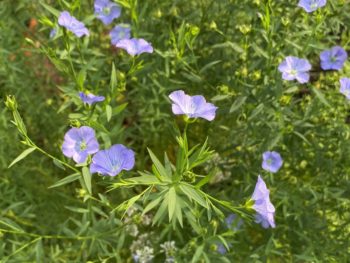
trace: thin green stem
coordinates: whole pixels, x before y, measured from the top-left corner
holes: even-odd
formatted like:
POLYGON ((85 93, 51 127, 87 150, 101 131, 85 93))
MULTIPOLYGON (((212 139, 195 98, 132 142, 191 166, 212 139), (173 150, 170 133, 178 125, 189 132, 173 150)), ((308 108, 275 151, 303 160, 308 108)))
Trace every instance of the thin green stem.
POLYGON ((70 46, 69 39, 67 42, 67 35, 65 32, 64 41, 66 45, 66 51, 67 49, 69 63, 72 71, 75 82, 77 82, 77 79, 76 74, 72 60, 70 46))
POLYGON ((32 147, 33 147, 40 152, 50 158, 56 161, 70 169, 78 173, 80 173, 80 171, 76 168, 70 165, 65 162, 58 159, 52 155, 48 153, 44 150, 36 145, 28 136, 27 138, 29 141, 32 147))

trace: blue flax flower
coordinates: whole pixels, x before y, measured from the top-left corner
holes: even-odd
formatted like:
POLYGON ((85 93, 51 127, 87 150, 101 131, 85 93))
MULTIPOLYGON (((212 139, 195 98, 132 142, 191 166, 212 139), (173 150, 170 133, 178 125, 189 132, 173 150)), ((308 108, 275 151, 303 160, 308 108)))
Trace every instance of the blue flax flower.
POLYGON ((243 223, 242 219, 239 219, 237 215, 233 213, 230 213, 225 219, 226 227, 231 230, 234 231, 238 231, 243 224, 243 223))
POLYGON ((256 223, 260 223, 264 228, 267 228, 271 226, 273 229, 275 226, 274 216, 275 212, 275 208, 271 202, 270 203, 269 193, 270 193, 266 186, 265 182, 263 180, 259 174, 257 183, 251 199, 255 201, 254 202, 253 208, 257 213, 255 217, 255 219, 256 223))
POLYGON ((190 96, 186 94, 183 90, 179 90, 171 93, 169 97, 173 103, 172 106, 172 112, 176 115, 185 115, 189 118, 203 118, 209 121, 211 121, 215 118, 215 114, 217 107, 210 103, 207 103, 204 97, 200 95, 190 96))
POLYGON ((350 78, 341 78, 340 81, 340 92, 344 95, 345 95, 348 100, 350 100, 350 78))
POLYGON ((227 249, 226 248, 222 243, 218 243, 217 246, 217 252, 222 255, 225 255, 227 253, 227 249))
POLYGON ((105 100, 105 97, 103 96, 97 96, 91 93, 89 93, 79 92, 79 96, 83 102, 83 103, 87 103, 87 104, 91 105, 97 102, 100 102, 105 100))
POLYGON ((112 45, 116 45, 120 40, 125 39, 130 39, 131 35, 130 33, 131 29, 130 30, 130 25, 126 24, 119 24, 112 29, 110 33, 111 41, 112 45))
POLYGON ((342 69, 344 64, 348 57, 347 53, 342 47, 338 46, 334 46, 330 50, 326 50, 322 52, 321 52, 320 56, 321 62, 321 68, 324 70, 338 70, 342 69))
POLYGON ((87 126, 83 126, 79 128, 72 128, 65 134, 62 149, 63 154, 68 157, 73 159, 76 163, 82 163, 86 161, 88 155, 96 153, 99 149, 99 145, 95 137, 95 133, 93 129, 87 126))
POLYGON ((94 4, 95 12, 96 17, 102 21, 105 25, 107 25, 111 24, 114 19, 118 18, 121 14, 121 8, 119 5, 108 0, 95 0, 94 4))
POLYGON ((273 152, 268 151, 263 153, 263 157, 262 168, 267 171, 274 173, 276 173, 281 167, 283 163, 283 161, 280 154, 278 152, 272 151, 273 152))
POLYGON ((309 75, 309 71, 311 68, 311 64, 306 59, 302 59, 295 57, 291 56, 287 56, 285 60, 281 62, 278 68, 278 69, 282 74, 282 78, 285 80, 296 80, 300 83, 306 83, 308 82, 310 77, 309 75))
POLYGON ((305 11, 309 13, 314 11, 326 5, 327 1, 328 0, 300 0, 298 6, 303 8, 305 11))
POLYGON ((116 47, 126 50, 128 54, 132 56, 139 55, 146 52, 147 53, 153 53, 153 49, 152 45, 143 39, 139 39, 133 38, 131 39, 123 39, 117 42, 116 47))
POLYGON ((132 169, 134 165, 135 161, 134 152, 123 145, 119 144, 115 144, 111 148, 97 152, 92 158, 92 162, 90 166, 90 173, 99 173, 103 175, 115 176, 123 170, 127 170, 128 171, 132 169))
POLYGON ((52 38, 54 38, 57 34, 57 30, 58 29, 54 28, 50 31, 49 37, 52 38))
POLYGON ((78 37, 80 38, 81 37, 84 35, 89 36, 89 31, 82 22, 78 21, 75 17, 71 16, 69 12, 68 11, 65 11, 61 12, 59 17, 58 20, 58 24, 64 27, 68 30, 72 32, 78 37))

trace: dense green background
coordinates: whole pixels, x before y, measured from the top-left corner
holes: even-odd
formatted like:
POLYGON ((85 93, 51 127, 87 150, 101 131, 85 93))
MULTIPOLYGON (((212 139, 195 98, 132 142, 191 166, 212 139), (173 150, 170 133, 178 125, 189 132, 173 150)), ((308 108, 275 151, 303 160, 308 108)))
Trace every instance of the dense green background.
MULTIPOLYGON (((134 36, 143 37, 152 43, 155 53, 143 55, 144 67, 133 75, 126 78, 125 91, 119 93, 118 98, 110 98, 114 103, 127 102, 127 108, 106 127, 111 130, 113 143, 128 143, 137 154, 136 170, 148 169, 150 164, 145 147, 151 148, 159 157, 166 150, 172 159, 177 145, 173 135, 174 118, 167 95, 173 90, 182 89, 191 94, 201 94, 218 106, 217 117, 212 123, 201 121, 190 127, 189 134, 192 144, 201 143, 209 135, 209 145, 219 154, 206 168, 217 166, 224 179, 209 185, 205 190, 222 199, 242 203, 251 195, 258 174, 262 174, 271 191, 271 199, 276 208, 276 229, 266 230, 255 224, 244 224, 241 230, 231 236, 232 246, 227 258, 231 262, 348 262, 350 255, 350 183, 349 179, 350 155, 349 103, 339 92, 339 77, 350 76, 350 65, 348 61, 341 72, 322 72, 319 66, 319 52, 338 44, 349 50, 350 3, 346 1, 329 0, 326 7, 309 15, 297 6, 297 1, 171 0, 141 0, 132 12, 125 7, 119 21, 131 23, 134 36), (292 82, 283 82, 276 66, 288 55, 307 58, 313 66, 310 83, 303 85, 292 82), (265 150, 277 150, 285 160, 282 169, 274 175, 269 175, 261 169, 261 156, 265 150)), ((24 149, 10 120, 10 114, 1 103, 0 124, 0 229, 19 229, 36 235, 13 234, 0 231, 0 257, 6 262, 104 262, 113 262, 122 257, 124 262, 131 262, 128 247, 133 238, 129 236, 120 248, 117 236, 94 242, 52 237, 57 235, 68 236, 87 233, 84 216, 65 208, 85 205, 77 196, 75 185, 53 189, 47 187, 68 174, 54 165, 50 160, 35 152, 13 168, 6 169, 10 162, 24 149), (40 239, 36 234, 47 236, 40 239)), ((3 101, 8 94, 16 95, 21 113, 33 141, 51 153, 61 158, 60 145, 69 124, 69 114, 76 111, 76 107, 70 105, 58 114, 59 107, 70 99, 62 90, 75 89, 73 82, 56 63, 40 50, 44 45, 49 53, 61 48, 59 40, 49 40, 49 27, 44 22, 34 26, 32 18, 42 22, 47 18, 56 23, 54 16, 37 1, 17 0, 2 0, 0 5, 0 97, 3 101)), ((89 42, 85 41, 83 51, 88 64, 86 83, 103 95, 108 86, 113 61, 120 74, 129 68, 130 59, 124 54, 118 54, 109 46, 108 29, 99 20, 92 20, 93 7, 92 1, 70 1, 70 6, 76 17, 87 22, 92 33, 89 42)), ((159 243, 172 238, 182 252, 178 262, 188 262, 199 244, 193 241, 189 233, 183 240, 169 232, 159 243)), ((60 10, 68 9, 64 1, 46 1, 42 1, 60 10)), ((115 192, 109 196, 116 203, 130 192, 115 192)), ((107 227, 109 218, 93 227, 97 232, 107 227)), ((220 262, 213 251, 212 262, 220 262)), ((166 225, 152 230, 162 232, 166 225)), ((160 255, 155 262, 163 262, 160 255)), ((147 226, 142 232, 151 231, 147 226)), ((211 246, 203 241, 210 251, 211 246)))

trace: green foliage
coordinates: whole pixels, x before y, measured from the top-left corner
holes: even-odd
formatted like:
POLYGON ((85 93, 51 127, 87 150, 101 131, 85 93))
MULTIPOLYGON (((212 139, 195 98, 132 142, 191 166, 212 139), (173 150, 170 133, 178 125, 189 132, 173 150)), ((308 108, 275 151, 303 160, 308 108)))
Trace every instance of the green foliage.
POLYGON ((154 262, 165 262, 166 254, 160 245, 174 239, 177 249, 174 253, 177 262, 347 262, 350 257, 349 148, 349 104, 339 92, 339 77, 350 76, 349 61, 341 71, 320 71, 319 52, 338 44, 349 50, 349 19, 350 7, 347 1, 327 0, 327 6, 309 14, 297 7, 297 2, 261 0, 224 1, 116 0, 123 8, 121 17, 113 23, 130 23, 133 36, 147 39, 155 49, 154 53, 132 58, 125 52, 111 47, 108 33, 112 26, 105 26, 93 16, 93 1, 54 1, 0 0, 0 97, 5 103, 0 106, 0 262, 133 262, 132 257, 138 250, 145 254, 145 247, 154 249, 154 262), (126 144, 136 152, 136 165, 133 171, 110 178, 90 174, 85 164, 77 167, 60 153, 63 137, 69 126, 87 125, 94 128, 103 149, 117 143, 126 144), (191 95, 202 94, 219 108, 213 122, 198 121, 190 124, 174 117, 167 97, 170 92, 181 88, 191 95), (258 174, 262 174, 270 190, 272 203, 276 206, 276 229, 266 230, 252 222, 249 200, 258 174), (283 81, 277 69, 280 62, 289 55, 307 58, 312 64, 311 81, 305 85, 283 81), (56 24, 60 10, 68 10, 89 26, 91 37, 79 39, 56 24), (267 150, 278 150, 285 161, 282 168, 277 174, 269 174, 261 169, 261 154, 267 150), (92 107, 83 104, 77 94, 87 90, 106 97, 105 101, 92 107), (241 216, 228 228, 224 219, 231 212, 241 216), (224 256, 216 251, 221 243, 229 251, 224 256), (53 39, 48 38, 52 28, 60 29, 53 39))

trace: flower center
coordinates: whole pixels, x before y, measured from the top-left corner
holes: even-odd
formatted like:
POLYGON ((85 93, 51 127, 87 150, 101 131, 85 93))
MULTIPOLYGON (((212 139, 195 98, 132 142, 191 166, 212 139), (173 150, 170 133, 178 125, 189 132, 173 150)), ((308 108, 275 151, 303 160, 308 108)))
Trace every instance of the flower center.
POLYGON ((312 0, 310 5, 311 9, 314 9, 318 7, 318 4, 316 0, 312 0))
POLYGON ((291 69, 290 72, 291 75, 295 76, 297 73, 298 72, 294 69, 291 69))
POLYGON ((270 157, 269 159, 266 160, 268 161, 266 161, 268 165, 272 165, 273 161, 270 157))
POLYGON ((82 151, 86 149, 87 147, 87 145, 85 141, 83 140, 80 144, 80 150, 82 151))
POLYGON ((332 61, 330 62, 336 62, 337 58, 333 56, 332 56, 330 60, 332 61))
POLYGON ((106 15, 108 15, 110 12, 110 8, 108 7, 104 7, 103 9, 103 13, 106 15))

